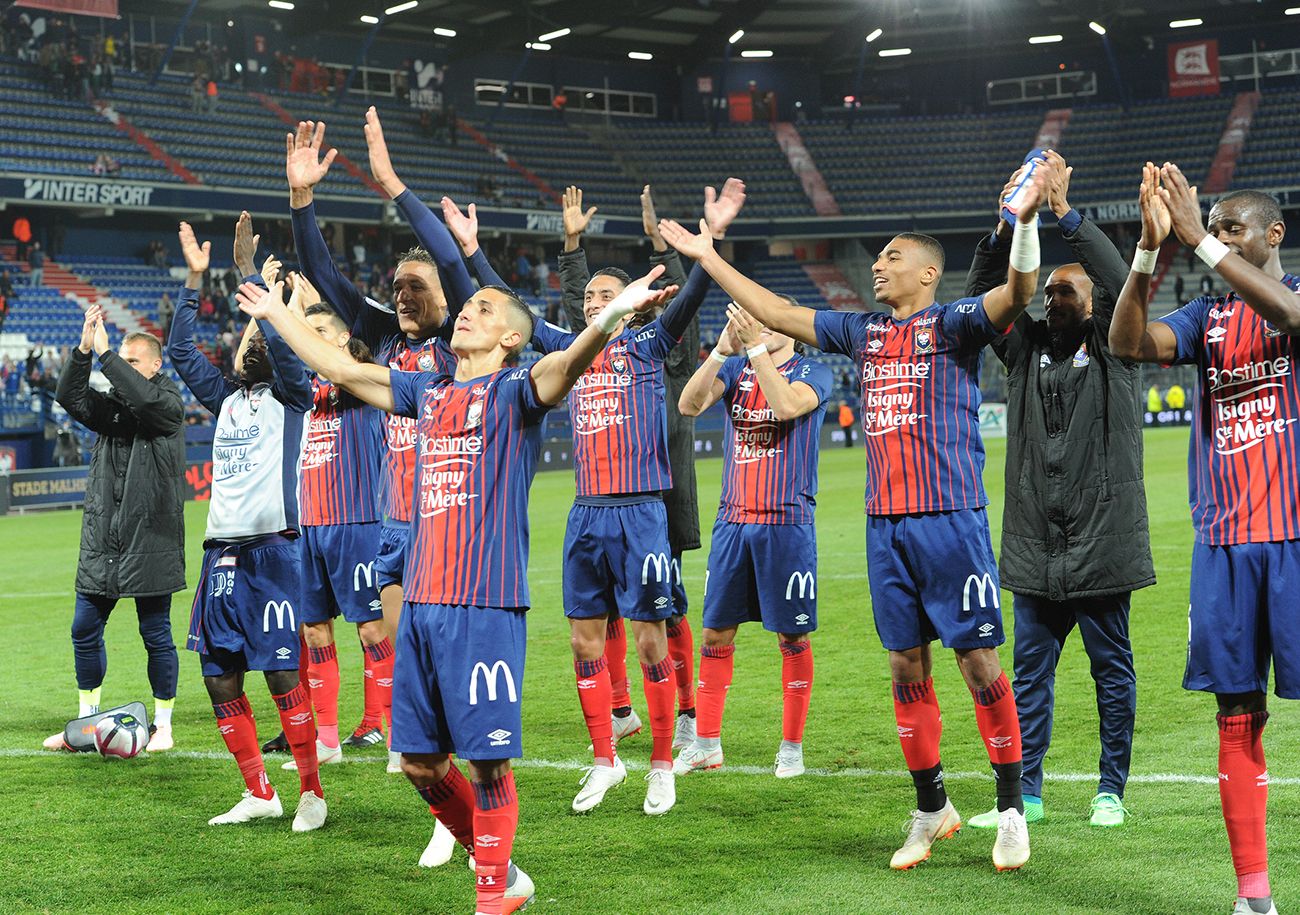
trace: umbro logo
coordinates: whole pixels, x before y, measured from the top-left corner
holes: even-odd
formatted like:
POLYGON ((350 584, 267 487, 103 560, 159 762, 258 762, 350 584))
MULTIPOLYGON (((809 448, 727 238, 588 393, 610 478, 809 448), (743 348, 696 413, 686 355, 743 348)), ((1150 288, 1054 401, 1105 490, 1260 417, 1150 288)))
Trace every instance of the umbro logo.
POLYGON ((809 622, 810 618, 808 614, 800 614, 795 617, 795 622, 799 625, 805 625, 809 622))
POLYGON ((1219 772, 1219 779, 1222 781, 1228 781, 1229 779, 1227 773, 1219 772))
POLYGON ((380 678, 376 681, 381 688, 391 688, 393 682, 392 678, 380 678))
POLYGON ((281 660, 287 659, 292 653, 292 649, 285 647, 281 647, 276 650, 276 656, 281 660))
POLYGON ((1257 787, 1267 787, 1269 780, 1269 775, 1267 770, 1264 770, 1261 774, 1257 776, 1257 787))
POLYGON ((879 339, 872 339, 867 344, 867 349, 873 352, 879 349, 883 346, 883 342, 879 339))
POLYGON ((369 602, 369 607, 372 612, 382 612, 382 602, 377 599, 369 602))
POLYGON ((683 669, 685 665, 685 661, 673 659, 672 664, 674 670, 679 670, 683 669))
POLYGON ((1206 333, 1207 341, 1211 343, 1221 342, 1228 332, 1226 327, 1217 326, 1208 329, 1206 333))
POLYGON ((988 743, 993 747, 999 749, 1003 749, 1011 746, 1014 737, 1008 736, 1003 737, 998 736, 988 738, 988 743))
POLYGON ((665 596, 662 596, 655 599, 655 606, 658 608, 662 608, 668 604, 669 598, 665 596))
POLYGON ((788 681, 786 687, 792 689, 802 689, 810 686, 810 681, 798 680, 788 681))
POLYGON ((219 725, 219 732, 223 735, 227 735, 233 732, 235 728, 234 725, 227 724, 219 725))
POLYGON ((580 689, 594 689, 597 685, 597 681, 592 679, 582 679, 577 681, 577 687, 580 689))
POLYGON ((503 729, 496 729, 487 735, 490 740, 490 746, 496 746, 507 745, 512 732, 507 731, 503 729))
POLYGON ((308 679, 308 685, 310 689, 314 690, 321 689, 324 685, 324 680, 308 679))
POLYGON ((291 716, 290 720, 290 724, 295 725, 301 725, 309 723, 312 717, 310 712, 302 712, 291 716))
POLYGON ((475 837, 475 842, 477 846, 485 847, 497 847, 501 839, 491 834, 486 834, 475 837))
POLYGON ((901 738, 909 738, 914 736, 912 728, 899 725, 897 728, 898 736, 901 738))
POLYGON ((987 623, 979 627, 980 636, 984 638, 990 637, 995 627, 991 623, 987 623))

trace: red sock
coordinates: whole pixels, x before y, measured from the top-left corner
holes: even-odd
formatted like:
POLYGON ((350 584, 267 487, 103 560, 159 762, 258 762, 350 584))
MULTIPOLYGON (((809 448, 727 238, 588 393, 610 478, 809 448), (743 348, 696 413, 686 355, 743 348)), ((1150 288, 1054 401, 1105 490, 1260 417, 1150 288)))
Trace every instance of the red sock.
POLYGON ((605 647, 605 659, 611 682, 611 708, 621 708, 630 706, 630 682, 627 672, 627 640, 623 619, 617 618, 607 624, 605 647))
POLYGON ((217 703, 213 705, 222 738, 235 759, 248 789, 257 797, 265 800, 274 796, 274 790, 269 784, 258 742, 253 714, 245 694, 241 693, 237 699, 227 703, 217 703))
POLYGON ((1266 814, 1268 790, 1268 776, 1262 742, 1262 732, 1268 717, 1267 711, 1237 716, 1217 716, 1219 732, 1219 787, 1222 808, 1235 870, 1239 881, 1239 894, 1252 899, 1269 895, 1267 876, 1266 814), (1249 893, 1241 891, 1242 884, 1249 893))
POLYGON ((474 844, 474 795, 469 783, 452 761, 448 772, 440 782, 432 786, 415 789, 429 806, 431 812, 453 835, 457 842, 472 855, 474 844))
POLYGON ((391 640, 386 638, 378 643, 364 648, 366 671, 365 721, 376 726, 382 726, 386 733, 390 728, 392 700, 392 686, 395 655, 391 640), (374 705, 372 712, 372 700, 374 705))
POLYGON ((702 646, 699 673, 696 731, 698 736, 706 738, 719 738, 726 696, 732 682, 734 645, 713 648, 702 646))
POLYGON ((675 722, 674 711, 674 684, 671 658, 666 657, 654 665, 642 665, 645 695, 651 724, 652 744, 651 767, 656 768, 655 763, 664 763, 670 767, 672 763, 672 746, 675 722))
POLYGON ((375 677, 372 660, 367 645, 361 644, 363 655, 363 717, 359 727, 365 729, 381 726, 382 715, 379 696, 375 683, 375 677))
POLYGON ((309 648, 306 643, 305 638, 300 629, 299 636, 299 677, 300 683, 307 692, 309 700, 311 696, 311 689, 309 679, 309 648))
POLYGON ((990 760, 994 765, 1020 763, 1022 758, 1021 731, 1015 701, 1007 676, 1003 672, 994 683, 985 689, 971 690, 975 703, 977 726, 986 745, 990 760))
POLYGON ((339 746, 338 731, 338 698, 340 686, 340 676, 335 644, 331 643, 321 648, 309 648, 308 678, 311 691, 310 701, 315 710, 319 738, 324 746, 335 747, 339 746))
POLYGON ((694 709, 696 704, 694 689, 694 672, 693 668, 694 648, 693 634, 688 619, 684 616, 675 626, 671 625, 667 628, 668 653, 673 665, 677 692, 677 708, 679 713, 694 709))
POLYGON ((920 683, 893 683, 894 704, 898 733, 907 767, 911 771, 922 771, 931 769, 940 765, 940 744, 942 732, 942 722, 937 699, 934 694, 932 677, 920 683))
POLYGON ((283 729, 298 767, 302 794, 313 790, 320 798, 324 796, 318 773, 319 767, 315 744, 316 730, 312 717, 311 704, 300 684, 287 694, 272 697, 278 709, 283 729))
POLYGON ((605 657, 592 661, 574 661, 578 695, 586 724, 593 743, 594 759, 613 765, 614 753, 610 707, 611 684, 605 657))
POLYGON ((783 740, 793 743, 801 743, 809 707, 814 668, 810 641, 806 640, 794 643, 781 641, 783 693, 783 740))
POLYGON ((474 783, 474 851, 477 881, 476 915, 501 915, 508 876, 511 851, 517 828, 519 812, 513 772, 511 771, 495 781, 488 783, 474 783))

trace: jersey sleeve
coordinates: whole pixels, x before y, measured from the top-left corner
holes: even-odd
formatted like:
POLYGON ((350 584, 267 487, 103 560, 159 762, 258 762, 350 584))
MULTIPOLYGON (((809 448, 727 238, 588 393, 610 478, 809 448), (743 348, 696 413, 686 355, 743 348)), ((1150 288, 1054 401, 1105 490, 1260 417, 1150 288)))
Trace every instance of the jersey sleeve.
POLYGON ((408 372, 397 369, 390 369, 390 381, 394 404, 393 414, 417 419, 422 393, 433 380, 438 377, 436 373, 424 372, 408 372))
POLYGON ((635 331, 630 341, 630 348, 639 355, 652 360, 662 362, 676 345, 679 339, 670 333, 660 318, 635 331))
POLYGON ((1156 320, 1169 326, 1174 332, 1177 343, 1177 357, 1173 364, 1195 363, 1201 348, 1209 309, 1215 298, 1204 296, 1193 300, 1177 310, 1156 320))
POLYGON ((547 405, 539 402, 529 369, 520 368, 512 371, 498 384, 507 401, 520 415, 522 426, 532 426, 541 422, 551 408, 547 405))
POLYGON ((566 332, 552 324, 548 322, 539 320, 535 324, 531 345, 535 351, 545 354, 561 351, 568 348, 579 335, 566 332))
POLYGON ((736 384, 746 360, 739 356, 730 356, 719 368, 717 376, 724 384, 724 389, 721 399, 729 403, 735 392, 736 384))
POLYGON ((808 385, 816 394, 820 405, 827 402, 834 387, 834 379, 831 370, 823 363, 808 359, 790 376, 789 380, 792 384, 798 382, 808 385))
POLYGON ((818 348, 826 352, 838 353, 853 356, 860 347, 867 324, 865 316, 859 313, 828 311, 819 311, 813 316, 818 348))
POLYGON ((945 335, 963 350, 980 349, 1001 337, 1006 331, 1000 330, 992 324, 984 307, 984 295, 959 299, 944 305, 941 323, 945 335))

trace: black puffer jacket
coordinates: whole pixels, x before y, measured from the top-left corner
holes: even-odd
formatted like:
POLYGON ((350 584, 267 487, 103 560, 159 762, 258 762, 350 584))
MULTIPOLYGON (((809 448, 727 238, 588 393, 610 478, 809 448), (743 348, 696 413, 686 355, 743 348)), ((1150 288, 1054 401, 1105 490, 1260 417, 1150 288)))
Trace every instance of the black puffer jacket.
MULTIPOLYGON (((668 454, 673 488, 663 493, 669 525, 669 541, 673 553, 701 549, 701 542, 694 450, 694 418, 682 416, 678 407, 681 392, 697 368, 700 345, 699 315, 690 322, 680 342, 673 348, 665 362, 665 387, 668 454)), ((585 327, 584 294, 590 276, 584 250, 580 248, 559 254, 559 263, 564 305, 571 327, 577 330, 585 327)), ((651 265, 663 264, 666 269, 659 282, 663 285, 685 286, 687 276, 681 265, 678 253, 670 248, 667 252, 651 254, 651 265)))
MULTIPOLYGON (((1102 596, 1132 591, 1155 583, 1143 475, 1143 433, 1137 368, 1114 357, 1108 349, 1108 334, 1115 303, 1130 271, 1113 245, 1094 224, 1086 219, 1064 238, 1094 284, 1092 317, 1078 326, 1052 334, 1044 321, 1022 315, 993 348, 1008 370, 1008 430, 1004 515, 999 568, 1002 586, 1014 593, 1054 600, 1102 596)), ((978 295, 1005 282, 1010 248, 994 249, 987 236, 979 245, 968 276, 966 295, 978 295)))
POLYGON ((56 398, 70 416, 98 434, 90 465, 84 507, 80 555, 75 587, 77 592, 115 599, 169 594, 185 589, 183 491, 185 467, 184 409, 180 391, 172 380, 160 372, 148 380, 111 350, 101 357, 101 369, 113 387, 107 395, 96 391, 89 386, 93 356, 74 347, 59 379, 56 398))

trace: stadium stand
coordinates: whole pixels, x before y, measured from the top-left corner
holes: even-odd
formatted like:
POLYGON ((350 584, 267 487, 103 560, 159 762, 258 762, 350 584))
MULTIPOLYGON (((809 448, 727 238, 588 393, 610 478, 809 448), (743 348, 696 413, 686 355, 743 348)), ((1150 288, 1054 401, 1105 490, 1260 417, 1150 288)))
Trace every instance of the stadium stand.
POLYGON ((1300 185, 1300 160, 1295 155, 1295 138, 1300 122, 1300 91, 1289 89, 1263 92, 1243 153, 1233 174, 1232 189, 1266 186, 1285 187, 1300 185))

